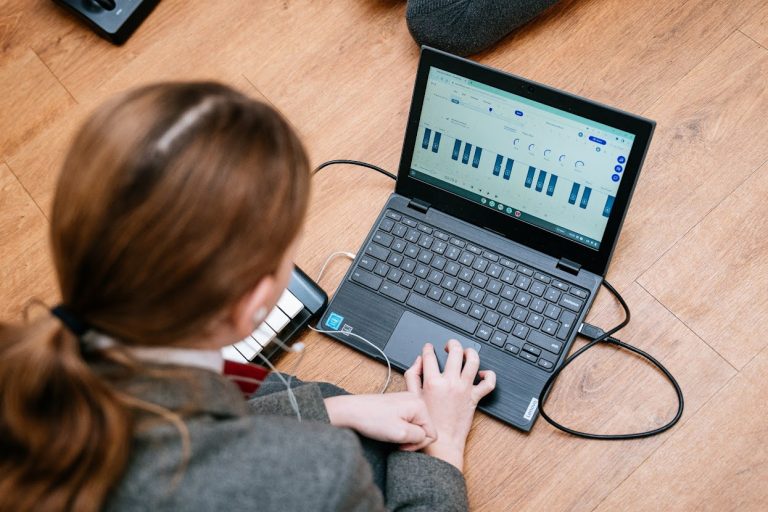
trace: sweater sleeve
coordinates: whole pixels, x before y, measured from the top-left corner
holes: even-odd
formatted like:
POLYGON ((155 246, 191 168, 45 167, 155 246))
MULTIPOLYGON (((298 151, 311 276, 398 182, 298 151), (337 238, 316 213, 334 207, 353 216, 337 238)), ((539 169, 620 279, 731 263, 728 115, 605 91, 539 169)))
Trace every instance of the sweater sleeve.
MULTIPOLYGON (((395 451, 388 456, 385 494, 386 510, 401 512, 467 512, 469 508, 465 480, 463 474, 451 464, 422 453, 395 451)), ((335 503, 334 510, 341 510, 353 512, 372 512, 384 510, 382 503, 382 493, 372 480, 371 469, 359 449, 351 449, 344 450, 350 459, 338 465, 338 494, 328 502, 335 503)))
MULTIPOLYGON (((326 423, 330 422, 321 391, 317 384, 307 383, 292 388, 302 420, 308 420, 326 423)), ((288 416, 295 416, 295 412, 291 405, 288 390, 283 390, 251 398, 248 403, 254 413, 267 415, 288 416)))
POLYGON ((349 444, 355 447, 345 450, 345 456, 348 460, 337 466, 339 473, 337 495, 329 501, 335 504, 332 510, 341 510, 351 512, 385 512, 384 499, 381 489, 374 483, 371 467, 366 460, 360 448, 359 443, 350 430, 342 429, 343 434, 348 437, 349 444))
POLYGON ((445 512, 463 512, 469 510, 465 479, 462 473, 452 465, 446 462, 422 453, 395 451, 390 454, 387 465, 386 496, 387 507, 391 510, 418 512, 424 512, 438 510, 445 512))

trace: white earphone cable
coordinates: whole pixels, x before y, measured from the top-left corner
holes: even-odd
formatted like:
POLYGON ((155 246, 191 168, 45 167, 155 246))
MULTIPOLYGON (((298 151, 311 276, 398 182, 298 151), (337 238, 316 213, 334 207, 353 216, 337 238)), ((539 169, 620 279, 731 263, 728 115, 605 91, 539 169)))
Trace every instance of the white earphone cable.
POLYGON ((347 336, 351 336, 368 344, 380 353, 384 358, 387 365, 387 376, 385 382, 380 391, 381 394, 385 393, 391 381, 392 369, 390 360, 381 348, 365 338, 355 333, 351 332, 336 330, 330 330, 318 329, 310 325, 309 328, 315 332, 327 334, 339 334, 347 336))
POLYGON ((342 256, 348 258, 353 261, 356 256, 354 254, 349 252, 343 251, 332 252, 325 261, 318 275, 317 282, 319 283, 323 276, 328 265, 335 259, 342 256))
POLYGON ((274 366, 268 359, 259 352, 257 354, 259 358, 263 361, 282 382, 286 387, 289 399, 290 404, 292 408, 296 414, 298 421, 301 422, 302 420, 301 414, 299 408, 298 403, 292 390, 289 383, 283 376, 274 366))

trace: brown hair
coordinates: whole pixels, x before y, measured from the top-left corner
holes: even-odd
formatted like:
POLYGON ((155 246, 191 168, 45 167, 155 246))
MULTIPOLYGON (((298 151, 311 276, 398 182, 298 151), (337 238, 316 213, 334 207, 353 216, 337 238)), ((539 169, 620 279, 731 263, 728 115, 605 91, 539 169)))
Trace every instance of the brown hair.
MULTIPOLYGON (((85 123, 74 140, 61 172, 51 217, 51 243, 63 302, 69 311, 95 329, 131 345, 173 345, 204 334, 222 321, 223 312, 245 295, 263 277, 275 273, 283 254, 297 235, 308 203, 309 173, 306 152, 288 123, 270 107, 216 83, 162 83, 130 91, 99 108, 85 123)), ((50 314, 21 326, 0 324, 0 510, 98 510, 121 476, 128 459, 133 427, 132 402, 105 377, 93 371, 82 354, 78 338, 50 314)))

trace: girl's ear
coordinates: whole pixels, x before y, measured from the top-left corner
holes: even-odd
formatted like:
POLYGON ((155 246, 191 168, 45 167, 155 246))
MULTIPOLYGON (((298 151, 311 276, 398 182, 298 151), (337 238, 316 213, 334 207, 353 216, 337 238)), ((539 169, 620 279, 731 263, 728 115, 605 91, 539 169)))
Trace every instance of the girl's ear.
POLYGON ((277 287, 278 283, 273 275, 267 275, 261 279, 253 289, 245 294, 235 305, 231 313, 231 321, 238 335, 242 338, 246 337, 265 319, 271 308, 271 304, 272 300, 278 293, 277 287))

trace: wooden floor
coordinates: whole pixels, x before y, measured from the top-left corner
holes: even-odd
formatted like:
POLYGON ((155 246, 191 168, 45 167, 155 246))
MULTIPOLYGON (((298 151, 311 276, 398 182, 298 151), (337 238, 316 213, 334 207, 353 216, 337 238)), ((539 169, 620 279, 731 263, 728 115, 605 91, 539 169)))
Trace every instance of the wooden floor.
MULTIPOLYGON (((659 357, 679 379, 686 396, 685 414, 679 426, 663 436, 632 442, 590 442, 567 437, 540 421, 528 436, 479 413, 469 444, 466 469, 472 508, 480 511, 765 510, 768 500, 768 236, 768 4, 763 0, 690 0, 684 1, 566 0, 477 59, 482 62, 655 119, 658 127, 608 276, 632 306, 633 320, 621 337, 659 357)), ((358 158, 396 170, 418 54, 404 22, 405 2, 392 0, 229 0, 223 3, 165 0, 125 46, 116 48, 97 38, 47 0, 0 0, 0 319, 16 319, 31 296, 53 303, 58 295, 47 246, 48 215, 58 168, 74 128, 96 104, 116 92, 137 84, 166 79, 217 79, 272 103, 287 116, 304 137, 315 163, 331 158, 358 158)), ((599 348, 574 366, 558 385, 549 406, 555 416, 581 428, 609 432, 644 429, 665 421, 674 411, 674 395, 659 375, 634 359, 609 348, 599 348)), ((316 178, 310 216, 298 263, 315 277, 326 255, 337 250, 356 251, 394 185, 384 177, 352 168, 330 168, 316 178)), ((356 392, 374 392, 386 374, 382 366, 313 333, 304 337, 310 349, 298 372, 301 378, 329 380, 356 392)), ((609 325, 619 319, 619 309, 602 293, 590 316, 598 325, 609 325)), ((335 289, 348 263, 336 261, 321 284, 331 293, 335 289)), ((404 388, 398 376, 393 389, 404 388)))

